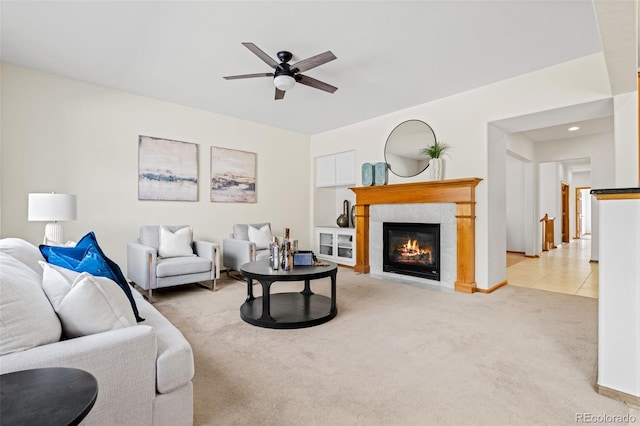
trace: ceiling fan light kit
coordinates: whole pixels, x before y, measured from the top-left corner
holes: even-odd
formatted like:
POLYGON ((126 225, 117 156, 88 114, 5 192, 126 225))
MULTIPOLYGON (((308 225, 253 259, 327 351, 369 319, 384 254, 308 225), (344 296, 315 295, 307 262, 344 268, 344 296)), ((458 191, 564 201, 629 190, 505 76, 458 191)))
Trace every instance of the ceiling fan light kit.
POLYGON ((241 43, 273 69, 274 73, 259 73, 229 76, 222 77, 228 80, 261 77, 273 77, 275 89, 275 100, 283 99, 286 91, 290 90, 294 87, 296 82, 304 85, 331 93, 335 92, 338 88, 329 84, 299 73, 306 71, 333 60, 337 57, 329 51, 311 57, 298 62, 292 65, 288 63, 293 57, 292 53, 287 51, 281 51, 277 52, 277 56, 280 61, 280 64, 254 44, 249 42, 241 43))
POLYGON ((274 84, 276 88, 282 91, 287 91, 291 89, 295 86, 295 80, 292 76, 284 74, 274 76, 274 84))

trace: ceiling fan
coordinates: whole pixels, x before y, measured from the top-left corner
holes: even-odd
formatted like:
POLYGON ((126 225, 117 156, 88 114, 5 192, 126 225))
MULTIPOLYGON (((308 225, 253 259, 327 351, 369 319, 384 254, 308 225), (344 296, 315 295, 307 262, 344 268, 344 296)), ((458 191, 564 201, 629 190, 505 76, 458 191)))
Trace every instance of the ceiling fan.
POLYGON ((331 93, 336 91, 337 87, 331 85, 300 73, 306 71, 333 60, 337 58, 330 50, 300 61, 292 65, 288 63, 292 58, 292 53, 285 51, 281 51, 277 52, 277 56, 281 63, 279 63, 251 42, 243 42, 242 44, 272 68, 275 72, 267 73, 260 73, 228 76, 222 77, 228 80, 261 77, 273 77, 275 88, 275 100, 283 99, 286 91, 294 87, 296 82, 305 85, 331 93))

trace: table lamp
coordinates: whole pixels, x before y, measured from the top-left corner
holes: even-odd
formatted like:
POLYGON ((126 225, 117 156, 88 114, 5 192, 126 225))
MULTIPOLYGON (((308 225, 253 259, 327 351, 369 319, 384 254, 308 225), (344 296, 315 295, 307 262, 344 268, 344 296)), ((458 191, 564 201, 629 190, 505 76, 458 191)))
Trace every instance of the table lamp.
POLYGON ((28 196, 28 221, 48 221, 45 229, 44 244, 52 243, 63 244, 63 228, 59 221, 76 220, 77 214, 77 204, 76 195, 51 193, 30 193, 28 196))

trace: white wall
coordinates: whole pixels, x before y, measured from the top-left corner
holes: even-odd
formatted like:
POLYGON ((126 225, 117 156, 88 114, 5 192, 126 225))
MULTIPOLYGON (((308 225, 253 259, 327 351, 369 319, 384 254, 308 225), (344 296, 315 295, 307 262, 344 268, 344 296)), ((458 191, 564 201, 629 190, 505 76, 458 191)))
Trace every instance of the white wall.
POLYGON ((614 96, 614 109, 616 113, 614 117, 615 151, 615 187, 619 188, 640 186, 640 176, 638 172, 639 147, 638 142, 638 91, 637 91, 614 96))
POLYGON ((281 234, 284 227, 289 227, 302 248, 310 247, 310 202, 311 172, 309 168, 309 140, 308 136, 59 77, 2 63, 2 143, 1 162, 2 237, 20 237, 39 244, 44 233, 44 222, 27 222, 27 194, 31 192, 56 192, 78 194, 78 221, 64 222, 65 238, 76 239, 93 229, 106 253, 124 268, 127 242, 136 240, 139 226, 146 224, 189 224, 194 227, 194 238, 211 240, 219 243, 228 236, 234 223, 270 221, 275 233, 281 234), (138 135, 147 135, 199 144, 199 202, 139 201, 137 197, 138 135), (210 174, 209 151, 211 146, 257 152, 257 203, 211 203, 208 189, 210 174))
POLYGON ((604 134, 593 135, 577 138, 540 142, 536 144, 536 156, 539 162, 545 162, 587 158, 590 158, 591 164, 591 180, 593 188, 609 188, 615 186, 615 172, 614 135, 610 133, 602 133, 604 134))
POLYGON ((634 396, 640 398, 640 311, 637 304, 640 299, 640 229, 640 198, 630 199, 598 200, 600 210, 599 225, 602 229, 601 248, 602 255, 599 264, 598 337, 598 385, 634 396))
POLYGON ((485 250, 489 253, 501 253, 501 256, 487 256, 487 282, 497 285, 507 281, 506 269, 507 231, 505 226, 507 219, 506 207, 507 203, 506 162, 506 148, 508 136, 503 130, 489 124, 487 128, 488 138, 487 155, 487 163, 493 165, 487 169, 486 183, 491 189, 487 194, 487 203, 489 207, 487 214, 487 232, 488 238, 485 250))
MULTIPOLYGON (((530 256, 535 256, 540 253, 542 241, 538 212, 539 206, 539 186, 538 182, 539 168, 536 159, 534 142, 521 133, 509 133, 507 136, 507 155, 520 161, 522 175, 520 178, 522 181, 523 212, 524 216, 522 225, 524 242, 523 243, 525 255, 530 256)), ((507 186, 510 179, 518 179, 514 176, 507 175, 507 186)), ((509 209, 510 200, 507 194, 507 208, 509 209)), ((511 220, 509 211, 507 211, 507 221, 511 220)))
POLYGON ((525 227, 525 163, 521 160, 516 158, 512 155, 507 155, 506 178, 506 213, 507 251, 522 252, 526 252, 525 227))
MULTIPOLYGON (((494 278, 504 276, 504 270, 489 271, 490 258, 504 258, 504 249, 500 254, 497 247, 489 247, 489 185, 486 180, 488 175, 488 123, 501 119, 607 98, 611 96, 606 69, 602 54, 596 54, 555 66, 394 113, 317 135, 311 136, 311 157, 330 154, 350 149, 356 150, 356 163, 384 161, 384 144, 388 135, 398 123, 411 119, 423 120, 432 127, 437 137, 451 146, 450 157, 445 159, 444 178, 478 177, 484 179, 476 188, 476 280, 479 288, 487 289, 498 283, 494 278)), ((390 175, 389 184, 425 180, 424 173, 413 178, 402 178, 390 175)), ((314 205, 317 210, 330 207, 314 205)), ((503 158, 501 167, 506 167, 506 162, 503 158)), ((336 206, 330 206, 332 212, 336 206)), ((498 269, 503 267, 496 263, 498 269)))

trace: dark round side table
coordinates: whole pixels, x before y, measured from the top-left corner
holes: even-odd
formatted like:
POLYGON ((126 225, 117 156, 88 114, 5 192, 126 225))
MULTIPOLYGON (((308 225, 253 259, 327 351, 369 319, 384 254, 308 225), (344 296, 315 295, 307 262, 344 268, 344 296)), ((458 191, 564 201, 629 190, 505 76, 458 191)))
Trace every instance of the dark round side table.
POLYGON ((309 327, 324 323, 337 316, 336 293, 336 285, 337 265, 326 261, 326 266, 295 266, 289 271, 281 270, 271 270, 268 259, 246 263, 241 266, 241 274, 247 278, 247 298, 240 310, 241 318, 246 322, 260 327, 280 329, 289 329, 309 327), (270 293, 271 284, 277 281, 305 281, 303 292, 270 293), (331 281, 331 298, 313 293, 310 288, 310 280, 329 277, 331 281), (260 281, 262 288, 262 297, 253 297, 253 279, 260 281))
POLYGON ((96 378, 86 371, 74 368, 40 368, 13 372, 0 375, 0 425, 53 425, 77 425, 91 410, 96 400, 98 391, 98 384, 96 378))

